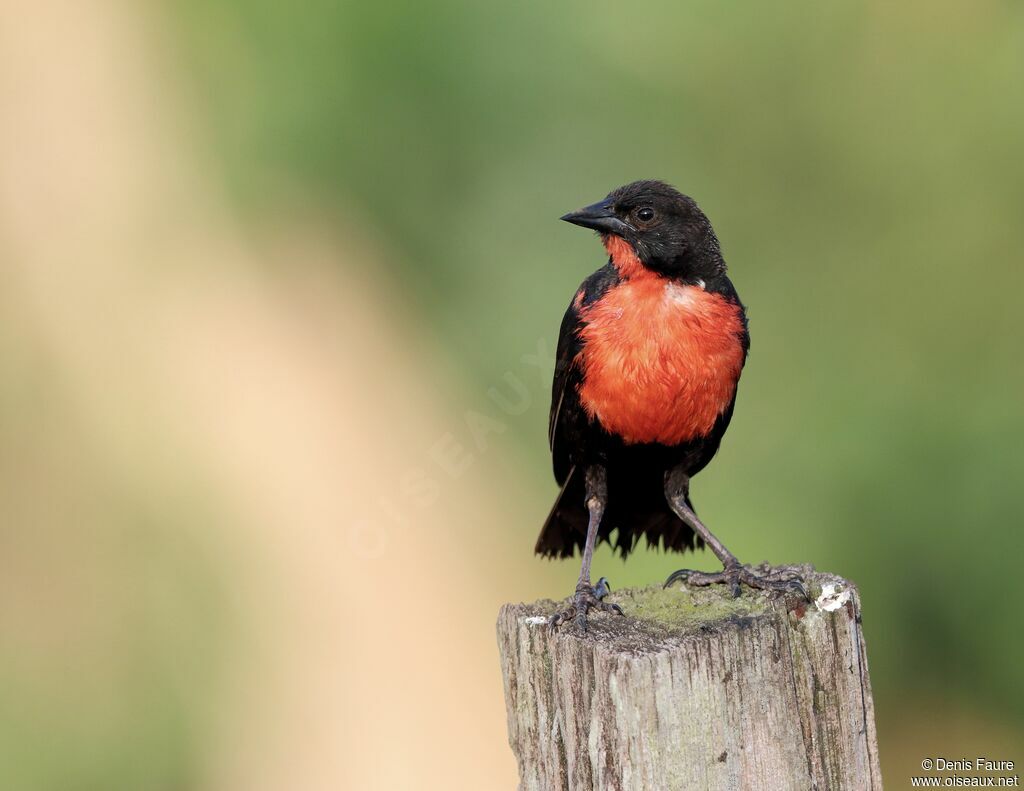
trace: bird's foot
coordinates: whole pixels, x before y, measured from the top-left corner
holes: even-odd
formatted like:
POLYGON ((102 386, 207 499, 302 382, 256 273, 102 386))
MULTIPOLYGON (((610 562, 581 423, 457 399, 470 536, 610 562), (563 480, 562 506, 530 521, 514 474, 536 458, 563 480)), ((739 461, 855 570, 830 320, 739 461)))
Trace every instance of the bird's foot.
POLYGON ((588 583, 582 583, 578 584, 570 605, 564 610, 552 616, 549 620, 549 626, 554 631, 561 625, 574 619, 581 632, 587 632, 587 614, 591 609, 624 615, 622 609, 617 604, 603 601, 604 597, 611 591, 607 578, 601 577, 596 585, 592 586, 588 583))
POLYGON ((741 583, 753 588, 765 590, 798 592, 804 599, 811 601, 802 577, 802 568, 794 566, 771 567, 767 562, 754 567, 736 562, 727 564, 721 572, 704 572, 688 569, 682 569, 670 574, 663 587, 667 588, 675 582, 681 580, 687 585, 706 586, 717 584, 728 584, 734 597, 739 597, 741 583))

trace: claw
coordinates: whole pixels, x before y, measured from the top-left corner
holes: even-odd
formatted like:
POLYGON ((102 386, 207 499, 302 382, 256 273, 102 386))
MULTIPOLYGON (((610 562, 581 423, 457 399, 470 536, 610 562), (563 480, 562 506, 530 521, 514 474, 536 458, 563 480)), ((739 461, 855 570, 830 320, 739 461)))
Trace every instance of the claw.
POLYGON ((804 599, 808 602, 812 602, 812 598, 801 580, 798 579, 788 580, 788 586, 793 590, 799 592, 804 599))
POLYGON ((718 572, 712 573, 701 572, 689 569, 680 569, 669 576, 664 585, 665 589, 678 580, 697 586, 704 586, 727 583, 733 597, 738 598, 741 594, 741 583, 756 589, 783 591, 795 591, 810 602, 809 595, 798 573, 788 568, 773 569, 765 563, 755 567, 743 566, 737 563, 730 565, 718 572))
POLYGON ((584 583, 578 585, 571 604, 564 610, 551 616, 547 623, 551 631, 556 631, 562 625, 570 621, 574 621, 581 633, 586 633, 588 629, 587 615, 590 610, 594 609, 619 615, 625 615, 619 604, 602 601, 611 591, 609 580, 602 576, 594 586, 584 583))
POLYGON ((669 587, 675 582, 680 580, 684 581, 695 571, 690 569, 679 569, 671 574, 663 585, 663 589, 667 589, 669 587))
POLYGON ((561 624, 566 622, 573 618, 576 613, 576 607, 571 605, 568 609, 558 613, 554 613, 548 621, 548 626, 551 631, 555 632, 561 624))

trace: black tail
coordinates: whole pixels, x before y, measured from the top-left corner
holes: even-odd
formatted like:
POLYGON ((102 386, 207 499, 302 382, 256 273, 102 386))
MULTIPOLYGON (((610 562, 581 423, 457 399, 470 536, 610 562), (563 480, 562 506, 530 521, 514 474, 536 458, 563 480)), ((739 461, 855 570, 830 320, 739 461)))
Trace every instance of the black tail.
MULTIPOLYGON (((608 471, 608 506, 598 530, 598 543, 607 542, 625 558, 637 545, 644 536, 648 545, 681 552, 702 547, 704 542, 670 510, 664 495, 662 477, 649 471, 633 472, 620 469, 608 471)), ((536 542, 535 552, 546 557, 571 558, 577 549, 583 552, 589 516, 585 503, 583 474, 574 467, 570 471, 536 542)), ((693 507, 687 497, 687 505, 693 507)))

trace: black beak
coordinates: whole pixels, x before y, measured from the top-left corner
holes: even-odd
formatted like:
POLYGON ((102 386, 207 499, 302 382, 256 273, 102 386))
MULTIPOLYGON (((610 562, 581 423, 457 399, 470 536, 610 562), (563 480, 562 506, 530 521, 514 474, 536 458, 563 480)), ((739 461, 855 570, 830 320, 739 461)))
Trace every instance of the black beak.
POLYGON ((612 201, 606 200, 593 204, 577 211, 568 213, 559 219, 583 227, 592 229, 604 234, 611 234, 622 235, 631 228, 615 215, 612 201))

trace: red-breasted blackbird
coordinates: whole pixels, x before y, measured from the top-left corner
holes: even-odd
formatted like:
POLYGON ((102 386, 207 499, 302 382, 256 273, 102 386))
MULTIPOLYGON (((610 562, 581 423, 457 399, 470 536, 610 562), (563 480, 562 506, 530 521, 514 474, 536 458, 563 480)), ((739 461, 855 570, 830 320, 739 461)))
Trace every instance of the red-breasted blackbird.
POLYGON ((680 551, 709 545, 725 568, 714 574, 680 569, 665 584, 681 579, 696 586, 727 582, 738 596, 740 583, 764 589, 803 589, 795 573, 744 567, 697 517, 689 497, 689 481, 713 458, 732 417, 739 378, 748 352, 749 336, 745 310, 728 276, 714 228, 694 200, 660 181, 638 181, 615 190, 603 200, 560 219, 598 232, 610 257, 608 263, 584 281, 564 315, 558 343, 549 427, 554 473, 561 490, 536 543, 537 554, 570 558, 579 547, 583 564, 571 606, 551 619, 552 628, 573 618, 584 631, 590 608, 623 614, 619 606, 603 601, 610 588, 605 577, 592 586, 589 571, 595 544, 601 540, 612 543, 611 532, 617 528, 615 546, 625 558, 643 535, 649 544, 680 551))

